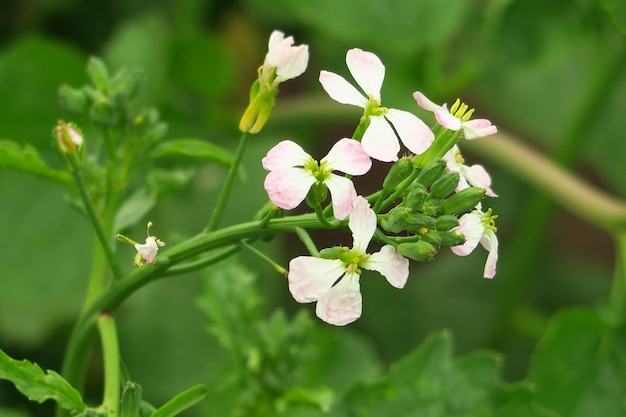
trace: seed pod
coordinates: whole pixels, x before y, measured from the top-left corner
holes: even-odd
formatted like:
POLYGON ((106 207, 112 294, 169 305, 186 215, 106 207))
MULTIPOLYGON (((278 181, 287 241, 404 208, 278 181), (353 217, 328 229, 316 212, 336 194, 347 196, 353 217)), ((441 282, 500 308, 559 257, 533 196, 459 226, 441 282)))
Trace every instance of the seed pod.
POLYGON ((424 187, 428 187, 441 177, 445 169, 446 165, 445 161, 441 159, 435 159, 428 164, 420 173, 416 179, 416 182, 424 186, 424 187))
POLYGON ((433 197, 440 198, 444 198, 452 194, 458 185, 460 180, 460 175, 456 172, 451 172, 443 175, 437 180, 433 183, 430 189, 430 192, 433 197))
POLYGON ((402 183, 411 173, 414 169, 411 162, 411 158, 407 157, 403 157, 393 164, 383 182, 383 191, 388 194, 392 193, 398 185, 402 183))
POLYGON ((398 245, 397 250, 400 254, 408 258, 418 261, 428 261, 432 260, 437 252, 433 245, 425 241, 421 240, 420 241, 408 243, 402 243, 398 245))
POLYGON ((439 231, 447 231, 459 225, 459 221, 457 217, 453 215, 442 215, 437 218, 435 229, 439 231))
POLYGON ((453 195, 443 202, 442 209, 444 214, 461 214, 473 209, 484 198, 486 190, 476 187, 468 187, 453 195))

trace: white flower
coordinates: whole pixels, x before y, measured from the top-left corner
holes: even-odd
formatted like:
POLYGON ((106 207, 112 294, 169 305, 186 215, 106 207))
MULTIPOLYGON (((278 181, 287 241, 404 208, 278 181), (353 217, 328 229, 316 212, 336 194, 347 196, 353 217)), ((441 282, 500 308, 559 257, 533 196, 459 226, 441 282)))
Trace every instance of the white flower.
POLYGON ((409 261, 398 253, 394 247, 389 245, 383 246, 379 252, 372 254, 365 253, 376 229, 377 222, 376 215, 364 198, 360 195, 355 201, 348 224, 353 236, 353 246, 351 250, 346 249, 337 259, 329 259, 306 256, 300 256, 290 261, 288 275, 289 289, 295 300, 301 303, 317 302, 316 313, 319 318, 331 324, 341 326, 351 323, 360 317, 362 310, 362 299, 360 291, 360 268, 377 271, 383 275, 391 285, 397 288, 403 288, 408 278, 409 268, 409 261))
POLYGON ((477 164, 470 166, 463 164, 464 160, 457 145, 454 145, 443 157, 450 172, 458 172, 460 177, 459 185, 456 190, 457 192, 470 186, 482 188, 486 190, 486 195, 492 197, 498 197, 491 188, 491 178, 483 166, 477 164))
POLYGON ((494 221, 497 216, 491 216, 491 208, 487 212, 483 212, 479 204, 475 210, 469 213, 464 214, 459 220, 460 224, 455 229, 462 233, 466 240, 464 244, 451 247, 452 252, 460 256, 467 256, 476 248, 479 243, 488 251, 488 254, 483 274, 484 278, 493 278, 496 273, 496 265, 498 258, 498 241, 494 221))
POLYGON ((298 206, 305 198, 311 186, 317 182, 325 184, 330 189, 334 214, 337 219, 342 220, 349 215, 357 195, 352 181, 345 177, 332 173, 336 170, 352 175, 362 175, 369 171, 372 164, 371 160, 357 140, 343 138, 334 145, 326 156, 318 163, 295 142, 288 140, 282 141, 272 148, 262 160, 263 167, 269 171, 264 183, 265 188, 272 203, 281 208, 289 210, 298 206))
POLYGON ((462 129, 465 139, 470 140, 490 135, 497 132, 497 128, 487 119, 479 119, 469 120, 474 110, 468 110, 467 105, 463 104, 458 99, 449 111, 446 104, 441 106, 434 103, 427 98, 423 93, 416 91, 413 96, 419 106, 426 110, 433 112, 438 123, 447 129, 455 131, 462 129))
POLYGON ((276 74, 275 83, 279 83, 299 76, 305 71, 308 63, 308 45, 293 46, 295 40, 290 36, 286 38, 282 32, 276 30, 271 33, 268 45, 268 52, 266 55, 263 66, 269 68, 276 67, 276 74))
POLYGON ((371 157, 381 161, 388 162, 397 160, 397 156, 400 149, 396 132, 403 144, 413 153, 420 154, 429 148, 434 139, 433 133, 421 120, 411 113, 397 109, 381 107, 381 89, 385 74, 385 67, 375 54, 355 48, 348 51, 346 57, 346 63, 350 72, 365 94, 361 93, 342 76, 328 71, 321 71, 319 80, 325 90, 331 98, 343 104, 349 104, 365 109, 364 116, 368 118, 369 124, 362 138, 363 148, 371 157))
POLYGON ((146 244, 136 244, 134 245, 138 253, 144 261, 151 264, 155 262, 155 259, 158 251, 159 245, 158 247, 157 240, 153 237, 147 237, 145 243, 146 244))

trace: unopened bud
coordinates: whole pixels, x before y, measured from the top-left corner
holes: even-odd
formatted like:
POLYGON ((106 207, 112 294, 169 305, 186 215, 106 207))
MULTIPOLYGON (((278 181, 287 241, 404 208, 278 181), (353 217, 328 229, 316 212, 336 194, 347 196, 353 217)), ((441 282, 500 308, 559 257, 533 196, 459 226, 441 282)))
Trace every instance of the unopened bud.
POLYGON ((328 191, 327 187, 324 183, 318 182, 312 186, 307 194, 306 199, 307 205, 312 208, 315 208, 319 206, 327 199, 328 191))
POLYGON ((428 187, 441 177, 445 169, 446 165, 445 161, 441 159, 436 159, 432 161, 421 171, 416 180, 416 182, 424 186, 424 187, 428 187))
POLYGON ((454 192, 459 183, 460 179, 460 175, 456 172, 452 172, 443 175, 431 185, 430 191, 432 196, 438 198, 444 198, 448 196, 454 192))
POLYGON ((322 249, 319 253, 319 257, 326 259, 339 259, 341 255, 345 254, 349 251, 349 247, 334 246, 336 247, 322 249))
POLYGON ((383 182, 383 191, 389 194, 393 192, 396 188, 399 185, 410 175, 414 168, 411 161, 411 158, 407 157, 403 157, 394 163, 391 167, 388 173, 383 182))
POLYGON ((141 387, 136 382, 128 381, 125 386, 122 393, 121 404, 121 417, 140 417, 140 412, 142 400, 142 391, 141 387))
POLYGON ((381 225, 386 231, 394 233, 398 233, 406 229, 410 219, 411 213, 411 208, 408 207, 398 206, 389 211, 388 216, 382 220, 381 225))
POLYGON ((436 223, 436 229, 439 231, 448 231, 453 228, 459 226, 459 221, 457 217, 453 215, 442 215, 437 218, 436 223))
POLYGON ((421 239, 433 245, 433 247, 438 249, 440 247, 442 243, 442 239, 440 235, 440 233, 435 230, 431 230, 426 233, 422 235, 421 234, 421 239))
POLYGON ((439 233, 441 240, 441 246, 445 246, 447 247, 460 245, 464 243, 466 239, 462 233, 457 230, 446 232, 441 232, 439 233))
POLYGON ((421 240, 420 241, 408 243, 402 243, 397 246, 397 251, 402 255, 408 258, 418 261, 429 261, 433 259, 437 251, 433 245, 425 241, 421 240))
POLYGON ((443 202, 442 209, 444 214, 461 214, 471 210, 484 198, 486 192, 484 189, 476 187, 468 187, 451 196, 443 202))
POLYGON ((250 101, 240 121, 239 126, 240 131, 254 134, 259 132, 264 126, 269 118, 273 109, 278 91, 276 87, 269 89, 267 85, 263 85, 257 80, 252 86, 250 94, 250 101))
POLYGON ((432 198, 432 196, 428 196, 430 197, 422 204, 421 208, 421 212, 426 215, 436 217, 442 214, 442 206, 443 200, 438 198, 432 198))
POLYGON ((409 190, 404 199, 403 204, 404 205, 413 209, 420 209, 422 205, 426 200, 429 194, 427 190, 420 184, 415 183, 409 189, 409 190))
POLYGON ((71 123, 66 123, 60 120, 55 128, 54 133, 59 149, 64 153, 76 152, 83 144, 83 139, 82 135, 77 127, 71 123))
POLYGON ((91 57, 87 65, 87 73, 95 87, 101 92, 106 93, 109 91, 110 81, 107 69, 103 61, 96 57, 91 57))
POLYGON ((111 126, 117 124, 117 117, 114 109, 111 103, 106 98, 102 97, 93 103, 90 113, 91 120, 94 124, 102 126, 111 126))

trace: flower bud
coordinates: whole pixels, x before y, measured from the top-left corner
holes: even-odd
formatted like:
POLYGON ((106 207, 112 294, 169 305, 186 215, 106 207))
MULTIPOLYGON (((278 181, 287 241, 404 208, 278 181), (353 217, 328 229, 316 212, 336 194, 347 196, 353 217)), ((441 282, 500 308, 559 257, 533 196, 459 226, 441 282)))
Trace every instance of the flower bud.
POLYGON ((437 218, 435 228, 439 231, 448 231, 459 225, 459 221, 457 217, 453 215, 442 215, 437 218))
POLYGON ((341 255, 342 255, 349 251, 349 247, 334 246, 336 247, 322 249, 319 253, 319 257, 326 259, 339 259, 341 255))
POLYGON ((106 94, 109 90, 110 84, 110 80, 107 69, 103 61, 96 57, 91 57, 88 63, 87 68, 87 72, 89 77, 96 88, 100 91, 106 94))
POLYGON ((460 176, 458 172, 451 172, 443 175, 431 185, 430 191, 432 196, 438 198, 444 198, 448 196, 453 193, 458 185, 460 180, 460 176))
POLYGON ((441 239, 440 233, 435 230, 431 230, 426 233, 422 235, 421 234, 421 239, 426 242, 430 243, 433 247, 437 249, 441 246, 442 242, 442 237, 441 239))
POLYGON ((132 381, 128 381, 125 386, 122 393, 120 412, 121 410, 121 417, 139 417, 140 415, 142 392, 140 385, 132 381))
POLYGON ((102 97, 93 103, 90 113, 90 117, 92 122, 97 125, 102 126, 111 126, 116 124, 118 119, 114 109, 111 103, 106 98, 102 97))
POLYGON ((428 230, 435 228, 436 222, 434 218, 424 214, 417 212, 412 212, 409 217, 408 222, 406 229, 408 231, 414 233, 424 228, 428 230))
POLYGON ((317 182, 312 186, 307 194, 306 199, 307 205, 312 208, 315 208, 321 205, 327 198, 328 193, 328 189, 326 185, 321 182, 317 182))
POLYGON ((421 208, 421 212, 426 215, 436 217, 442 214, 442 206, 443 200, 438 198, 432 198, 432 196, 428 196, 430 197, 422 204, 421 208))
POLYGON ((402 243, 397 246, 397 251, 402 255, 408 258, 418 261, 429 261, 433 259, 437 251, 433 245, 426 241, 420 240, 420 241, 408 243, 402 243))
POLYGON ((66 123, 60 120, 54 130, 54 134, 56 138, 58 147, 62 153, 68 153, 77 151, 83 145, 83 137, 79 130, 75 125, 66 123))
POLYGON ((465 238, 463 234, 457 230, 446 232, 439 232, 441 240, 441 246, 449 247, 463 244, 465 242, 465 238))
POLYGON ((424 186, 424 187, 428 187, 441 177, 445 169, 446 165, 445 161, 441 159, 436 159, 432 161, 421 171, 416 180, 416 182, 424 186))
POLYGON ((413 170, 412 162, 410 157, 403 157, 394 163, 391 167, 388 173, 383 182, 383 191, 388 194, 392 193, 396 188, 400 184, 410 175, 413 170))
POLYGON ((460 191, 447 199, 443 202, 442 209, 444 214, 461 214, 471 210, 484 198, 486 192, 485 189, 474 187, 469 187, 460 191))
POLYGON ((259 91, 260 81, 256 80, 251 89, 251 94, 250 102, 243 115, 240 121, 239 126, 240 131, 255 134, 259 132, 263 128, 270 116, 275 103, 275 101, 278 91, 277 89, 271 90, 262 89, 259 91))
POLYGON ((421 209, 422 204, 425 202, 429 194, 427 190, 420 184, 415 183, 407 190, 409 190, 404 199, 403 204, 404 205, 413 209, 421 209))
POLYGON ((386 218, 384 218, 380 225, 387 231, 393 233, 398 233, 406 229, 411 215, 411 208, 402 206, 398 206, 390 210, 386 218))

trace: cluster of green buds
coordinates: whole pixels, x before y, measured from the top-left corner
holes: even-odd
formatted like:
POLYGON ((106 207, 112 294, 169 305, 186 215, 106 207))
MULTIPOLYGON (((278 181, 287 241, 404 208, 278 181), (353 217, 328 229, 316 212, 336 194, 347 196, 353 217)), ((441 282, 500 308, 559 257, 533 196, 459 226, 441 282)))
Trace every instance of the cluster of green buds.
POLYGON ((383 184, 383 195, 397 195, 402 200, 385 214, 379 215, 381 227, 386 231, 400 238, 397 250, 402 255, 418 261, 430 261, 442 247, 450 247, 463 244, 465 240, 463 234, 456 229, 459 225, 459 217, 475 208, 485 196, 485 189, 469 186, 457 192, 460 176, 458 172, 447 172, 445 160, 439 159, 433 160, 422 169, 413 166, 412 157, 404 157, 393 165, 383 184))

